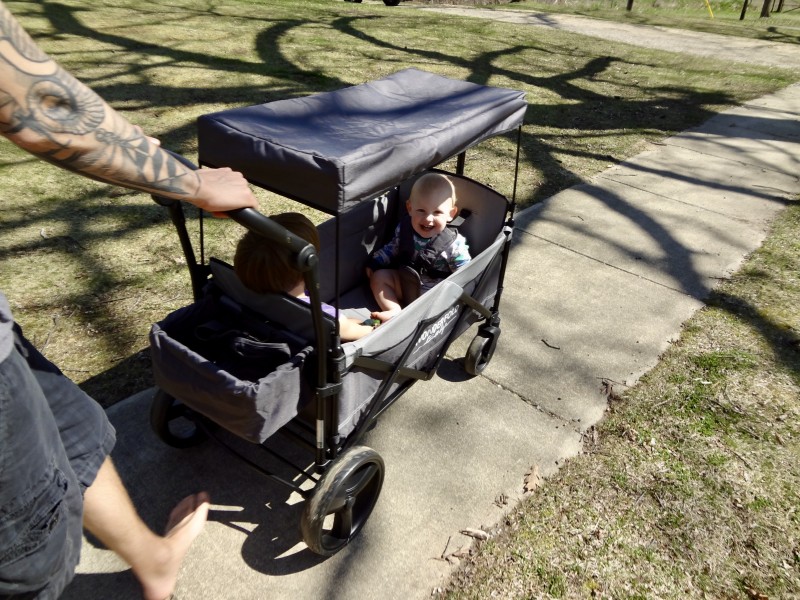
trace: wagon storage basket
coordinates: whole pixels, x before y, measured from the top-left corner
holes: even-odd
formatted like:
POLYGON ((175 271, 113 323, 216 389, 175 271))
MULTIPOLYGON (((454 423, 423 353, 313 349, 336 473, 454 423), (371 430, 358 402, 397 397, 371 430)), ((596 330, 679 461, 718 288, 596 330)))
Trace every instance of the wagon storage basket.
POLYGON ((241 314, 233 314, 219 297, 207 295, 194 304, 175 311, 151 328, 150 337, 153 372, 156 385, 177 400, 237 435, 251 442, 262 443, 297 414, 314 397, 303 376, 304 367, 313 348, 289 333, 257 319, 249 319, 241 314))

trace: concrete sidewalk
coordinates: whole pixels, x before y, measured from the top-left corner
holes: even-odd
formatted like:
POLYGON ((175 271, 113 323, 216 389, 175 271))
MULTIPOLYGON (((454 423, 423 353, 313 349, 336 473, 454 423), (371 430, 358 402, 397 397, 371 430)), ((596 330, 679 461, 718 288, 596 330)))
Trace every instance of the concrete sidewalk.
POLYGON ((800 69, 800 54, 796 43, 785 43, 657 26, 619 22, 576 15, 538 12, 523 10, 484 9, 467 6, 418 6, 418 10, 491 20, 506 23, 543 27, 649 48, 695 56, 796 70, 800 69))
MULTIPOLYGON (((298 530, 301 503, 281 488, 232 460, 213 444, 182 451, 166 447, 151 432, 147 421, 150 393, 141 393, 108 411, 120 434, 114 457, 139 509, 151 525, 160 530, 172 505, 183 495, 207 489, 215 502, 208 525, 193 547, 181 573, 177 595, 184 600, 426 598, 447 579, 454 566, 441 558, 473 542, 459 532, 466 528, 491 529, 522 495, 524 474, 535 466, 545 477, 581 450, 582 436, 605 412, 604 382, 630 386, 655 363, 716 282, 735 271, 746 255, 760 245, 774 216, 800 193, 800 84, 714 117, 697 129, 676 136, 574 188, 519 214, 502 306, 503 331, 495 357, 482 376, 468 380, 458 362, 472 336, 461 336, 435 380, 418 383, 384 415, 365 441, 384 457, 387 469, 384 487, 375 511, 360 536, 337 555, 324 561, 304 548, 298 530)), ((78 575, 63 597, 68 600, 139 598, 139 588, 132 575, 115 556, 87 539, 78 575)))

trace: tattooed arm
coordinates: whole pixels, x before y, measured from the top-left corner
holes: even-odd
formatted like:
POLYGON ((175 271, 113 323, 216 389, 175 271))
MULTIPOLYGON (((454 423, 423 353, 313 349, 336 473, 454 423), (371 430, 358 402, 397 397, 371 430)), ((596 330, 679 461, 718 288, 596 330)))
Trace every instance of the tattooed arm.
POLYGON ((157 143, 106 104, 97 94, 70 75, 40 49, 0 1, 0 132, 26 151, 61 167, 100 181, 190 202, 211 212, 220 212, 241 207, 256 207, 257 202, 242 175, 227 168, 191 170, 160 148, 157 143))

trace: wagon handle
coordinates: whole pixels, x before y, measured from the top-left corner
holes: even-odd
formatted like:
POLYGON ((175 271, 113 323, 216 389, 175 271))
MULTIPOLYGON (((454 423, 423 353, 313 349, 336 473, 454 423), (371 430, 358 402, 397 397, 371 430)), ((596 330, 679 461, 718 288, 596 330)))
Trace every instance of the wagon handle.
MULTIPOLYGON (((277 242, 281 243, 290 250, 295 258, 295 266, 302 272, 309 271, 318 261, 316 249, 306 241, 281 227, 255 209, 249 208, 233 209, 224 213, 232 219, 246 228, 277 242)), ((165 148, 163 150, 187 167, 196 171, 199 167, 182 155, 165 148)), ((153 194, 152 197, 155 202, 170 209, 181 201, 153 194)))

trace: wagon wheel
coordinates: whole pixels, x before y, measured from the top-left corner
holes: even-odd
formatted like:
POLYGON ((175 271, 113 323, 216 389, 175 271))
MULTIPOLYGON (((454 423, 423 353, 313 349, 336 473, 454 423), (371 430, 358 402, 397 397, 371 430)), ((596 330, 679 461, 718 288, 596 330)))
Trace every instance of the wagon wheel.
POLYGON ((483 332, 479 332, 472 341, 468 349, 465 359, 464 368, 469 375, 476 376, 480 374, 488 365, 495 351, 499 334, 499 329, 496 334, 483 332))
POLYGON ((162 390, 158 389, 151 403, 150 420, 151 428, 162 441, 175 448, 187 448, 197 445, 206 439, 206 435, 196 424, 193 419, 195 415, 184 405, 162 390))
POLYGON ((378 499, 384 478, 384 461, 377 452, 368 447, 358 446, 344 451, 334 462, 318 483, 310 499, 306 502, 300 524, 304 541, 313 552, 325 556, 331 556, 340 550, 357 535, 368 519, 378 499))

